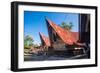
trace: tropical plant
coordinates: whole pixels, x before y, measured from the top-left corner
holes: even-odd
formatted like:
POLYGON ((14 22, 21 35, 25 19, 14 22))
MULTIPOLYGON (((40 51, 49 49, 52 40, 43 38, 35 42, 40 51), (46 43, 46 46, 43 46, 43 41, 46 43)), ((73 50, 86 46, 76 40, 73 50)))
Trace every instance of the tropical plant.
POLYGON ((65 29, 70 30, 74 27, 73 26, 72 22, 67 23, 63 22, 60 24, 61 27, 65 29))
POLYGON ((33 45, 33 41, 34 41, 32 37, 30 35, 26 35, 24 38, 24 47, 27 48, 31 48, 29 47, 33 45))

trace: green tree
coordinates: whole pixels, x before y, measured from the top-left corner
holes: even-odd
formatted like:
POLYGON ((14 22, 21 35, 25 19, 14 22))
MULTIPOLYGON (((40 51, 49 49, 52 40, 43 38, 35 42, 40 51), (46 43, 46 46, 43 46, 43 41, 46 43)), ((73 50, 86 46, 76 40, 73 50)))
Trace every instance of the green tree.
POLYGON ((72 22, 67 23, 63 22, 60 24, 61 27, 65 29, 70 30, 74 27, 73 26, 72 22))
POLYGON ((26 35, 24 38, 24 47, 27 48, 28 48, 33 45, 33 41, 34 41, 32 37, 30 35, 26 35))

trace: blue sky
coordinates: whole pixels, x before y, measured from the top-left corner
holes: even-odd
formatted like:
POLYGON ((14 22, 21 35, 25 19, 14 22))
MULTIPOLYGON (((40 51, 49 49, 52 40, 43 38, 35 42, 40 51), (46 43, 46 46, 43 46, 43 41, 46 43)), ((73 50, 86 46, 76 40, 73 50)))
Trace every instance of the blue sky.
POLYGON ((34 43, 38 44, 41 43, 39 35, 39 32, 43 33, 44 35, 48 36, 48 32, 46 23, 45 18, 46 17, 50 19, 52 21, 58 25, 62 23, 63 21, 67 23, 72 22, 74 26, 73 25, 72 31, 78 32, 78 23, 79 25, 78 20, 78 14, 70 13, 66 13, 52 12, 38 12, 34 11, 36 12, 32 11, 24 11, 24 34, 26 35, 28 35, 32 36, 32 37, 34 41, 34 43))

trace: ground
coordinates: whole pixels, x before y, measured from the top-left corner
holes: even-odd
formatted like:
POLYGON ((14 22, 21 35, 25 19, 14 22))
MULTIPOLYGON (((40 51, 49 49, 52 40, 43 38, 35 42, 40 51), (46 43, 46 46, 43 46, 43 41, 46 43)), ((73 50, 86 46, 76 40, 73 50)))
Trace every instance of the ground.
POLYGON ((52 60, 63 60, 76 59, 85 59, 83 58, 88 59, 87 55, 85 54, 73 56, 68 57, 70 56, 68 56, 64 57, 66 56, 61 56, 53 55, 49 56, 44 54, 45 55, 38 55, 30 54, 32 55, 28 55, 24 56, 24 60, 27 61, 39 61, 52 60))

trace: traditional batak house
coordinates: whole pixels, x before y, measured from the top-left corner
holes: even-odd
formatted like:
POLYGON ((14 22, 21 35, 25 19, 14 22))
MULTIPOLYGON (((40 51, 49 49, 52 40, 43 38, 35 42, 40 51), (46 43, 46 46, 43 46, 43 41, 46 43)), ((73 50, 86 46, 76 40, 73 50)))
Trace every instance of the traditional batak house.
POLYGON ((50 46, 50 42, 49 38, 44 35, 45 34, 39 33, 41 41, 41 45, 42 49, 47 50, 48 50, 48 49, 50 46))
POLYGON ((44 35, 41 33, 39 33, 39 34, 41 41, 41 45, 37 47, 31 47, 31 53, 38 54, 38 55, 41 54, 47 53, 48 49, 50 46, 50 42, 49 38, 44 35))
POLYGON ((79 48, 85 46, 83 44, 79 43, 78 44, 79 37, 78 36, 78 32, 72 32, 69 30, 64 30, 66 29, 59 27, 61 26, 56 25, 55 23, 48 19, 46 19, 47 26, 50 39, 51 47, 51 48, 53 51, 57 51, 58 53, 58 51, 63 53, 64 55, 64 52, 67 54, 66 52, 70 52, 70 54, 73 54, 74 51, 79 48))
POLYGON ((80 22, 79 27, 79 40, 80 38, 79 42, 87 44, 86 45, 86 46, 85 50, 88 55, 89 58, 90 56, 90 14, 80 14, 79 17, 79 22, 80 20, 79 24, 80 22))

